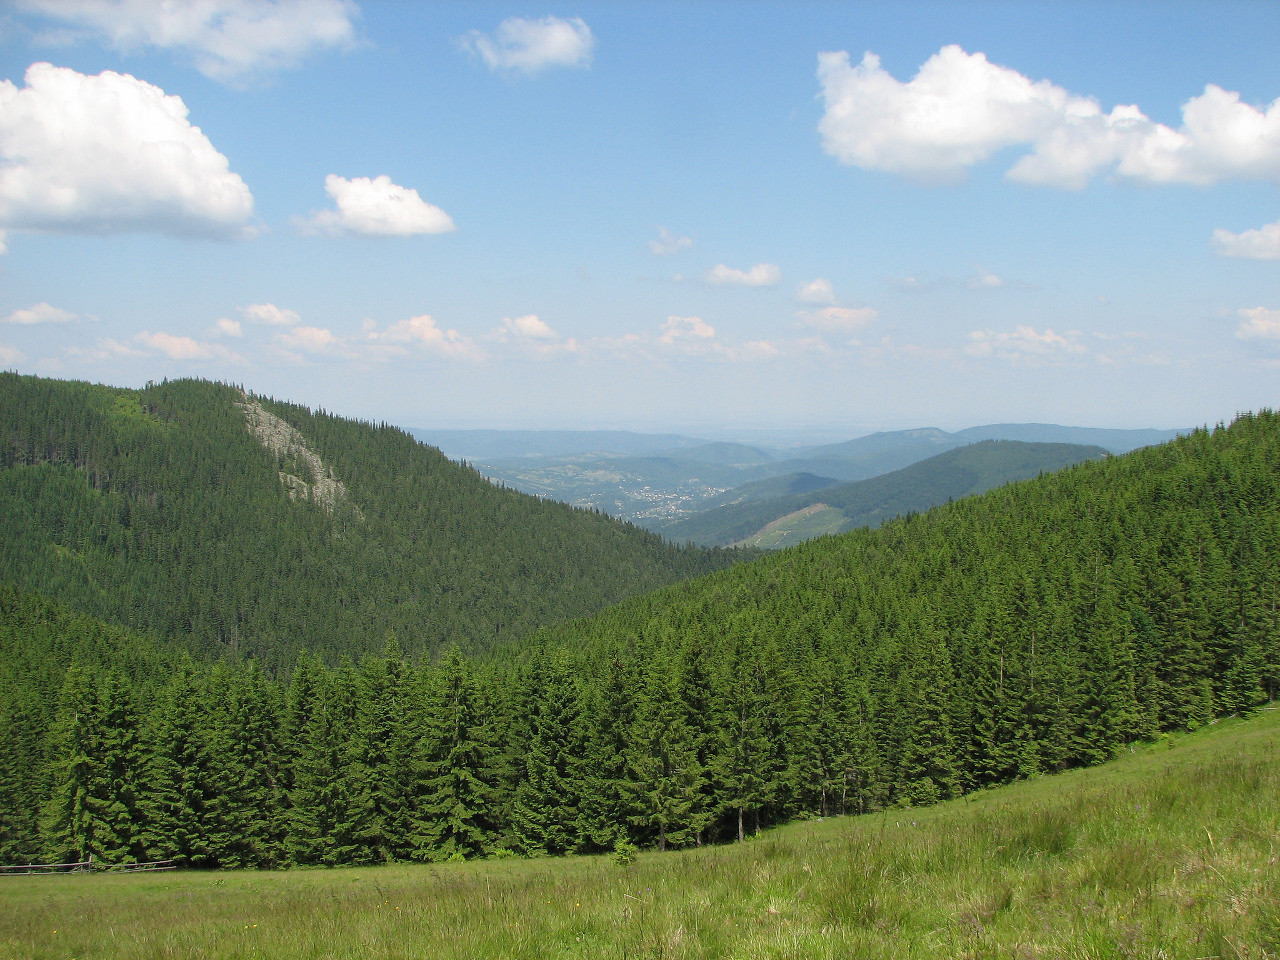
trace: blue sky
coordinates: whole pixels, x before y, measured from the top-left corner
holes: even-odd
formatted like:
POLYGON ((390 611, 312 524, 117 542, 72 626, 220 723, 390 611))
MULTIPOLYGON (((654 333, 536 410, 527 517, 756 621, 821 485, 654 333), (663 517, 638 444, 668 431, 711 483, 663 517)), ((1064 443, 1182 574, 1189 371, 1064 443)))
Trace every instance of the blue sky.
POLYGON ((415 427, 634 428, 748 438, 770 430, 829 437, 924 425, 952 428, 1007 420, 1122 427, 1207 424, 1278 402, 1280 366, 1280 3, 615 3, 571 5, 257 0, 9 0, 0 7, 0 365, 20 372, 133 386, 164 377, 203 376, 351 416, 415 427))

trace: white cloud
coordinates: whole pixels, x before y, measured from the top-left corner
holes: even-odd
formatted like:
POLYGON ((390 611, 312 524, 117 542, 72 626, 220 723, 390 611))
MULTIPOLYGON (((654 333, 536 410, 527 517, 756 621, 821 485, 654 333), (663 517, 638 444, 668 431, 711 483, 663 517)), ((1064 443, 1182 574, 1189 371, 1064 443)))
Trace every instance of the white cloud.
POLYGON ((818 329, 836 332, 849 332, 866 326, 877 319, 878 313, 873 307, 842 307, 833 305, 816 311, 801 311, 798 315, 801 320, 818 329))
POLYGON ((124 52, 147 47, 176 50, 192 58, 197 69, 214 80, 235 82, 268 71, 295 65, 314 50, 353 46, 358 8, 352 0, 188 0, 184 2, 158 2, 154 0, 19 0, 18 6, 70 25, 124 52))
POLYGON ((230 237, 245 235, 254 201, 246 185, 199 129, 188 122, 184 101, 134 77, 107 71, 93 77, 41 62, 28 67, 23 90, 6 80, 0 81, 0 228, 84 233, 157 232, 171 235, 230 237))
POLYGON ((175 360, 200 360, 217 358, 224 359, 234 359, 235 355, 218 345, 196 340, 190 337, 175 335, 161 331, 154 332, 144 331, 135 335, 134 340, 148 348, 175 360))
POLYGON ((1213 232, 1213 244, 1216 251, 1223 256, 1263 260, 1280 260, 1280 221, 1256 229, 1252 229, 1236 234, 1220 228, 1213 232))
POLYGON ((430 315, 422 315, 396 322, 383 331, 379 331, 373 322, 365 322, 366 337, 373 343, 403 347, 415 345, 448 357, 478 359, 483 354, 470 339, 453 329, 441 329, 430 315))
POLYGON ((505 333, 518 338, 527 339, 540 339, 545 340, 556 339, 557 335, 550 327, 536 315, 530 314, 513 318, 507 317, 502 320, 502 328, 505 333))
POLYGON ((22 325, 31 325, 53 323, 65 323, 80 319, 79 315, 52 306, 46 302, 41 302, 29 308, 16 310, 1 322, 22 325))
POLYGON ((757 287, 775 285, 781 281, 781 271, 775 264, 761 263, 755 265, 746 271, 731 268, 723 264, 718 264, 707 273, 706 281, 714 285, 733 284, 757 287))
POLYGON ((0 341, 0 363, 7 366, 16 364, 26 359, 26 355, 21 351, 0 341))
POLYGON ((715 329, 697 316, 684 317, 672 315, 663 323, 662 332, 659 338, 660 343, 669 345, 678 343, 706 341, 715 337, 715 329))
POLYGON ((1280 340, 1280 310, 1256 307, 1238 310, 1241 320, 1236 336, 1241 339, 1249 339, 1280 340))
POLYGON ((416 190, 397 185, 384 175, 372 179, 359 177, 350 180, 331 174, 325 179, 325 189, 336 205, 336 210, 320 212, 304 224, 304 228, 333 233, 346 233, 379 236, 405 236, 446 233, 456 229, 453 219, 440 208, 424 201, 416 190))
POLYGON ((341 340, 328 329, 307 325, 291 327, 277 335, 277 342, 288 348, 310 353, 325 353, 341 345, 341 340))
POLYGON ((664 227, 659 227, 659 239, 649 241, 649 248, 654 255, 661 256, 672 255, 693 245, 693 240, 687 236, 674 236, 664 227))
POLYGON ((1120 105, 1105 114, 1094 99, 1075 95, 1045 80, 1035 81, 951 44, 932 56, 906 84, 886 73, 876 55, 868 52, 855 68, 846 52, 819 54, 818 74, 826 107, 818 127, 825 150, 845 164, 888 171, 923 180, 953 180, 963 176, 965 169, 1010 146, 1032 148, 1006 174, 1015 181, 1081 189, 1093 175, 1109 170, 1140 182, 1209 184, 1224 179, 1262 179, 1280 181, 1280 99, 1264 111, 1240 102, 1239 95, 1213 85, 1183 105, 1183 125, 1177 130, 1150 120, 1136 106, 1120 105))
POLYGON ((831 282, 824 278, 817 278, 812 281, 797 288, 796 298, 802 303, 815 304, 834 304, 836 300, 831 282))
POLYGON ((1064 336, 1047 327, 1042 333, 1027 325, 1018 325, 1013 332, 975 331, 969 334, 969 342, 964 351, 973 356, 1017 360, 1034 360, 1065 354, 1077 354, 1085 352, 1086 348, 1078 342, 1079 333, 1068 331, 1064 336))
POLYGON ((1006 286, 1006 281, 994 274, 984 270, 979 267, 974 276, 970 277, 964 284, 971 289, 994 289, 1006 286))
POLYGON ((514 17, 502 21, 492 35, 472 30, 461 42, 462 47, 481 57, 491 70, 512 70, 533 74, 550 66, 587 67, 592 60, 595 38, 587 24, 580 18, 565 19, 550 16, 537 20, 514 17))
POLYGON ((74 344, 67 349, 67 355, 72 358, 90 361, 100 361, 116 359, 123 357, 134 358, 146 356, 146 352, 131 344, 110 338, 98 338, 91 346, 80 344, 74 344))
POLYGON ((220 318, 216 322, 211 332, 218 335, 238 338, 242 336, 242 327, 240 322, 227 318, 220 318))
POLYGON ((272 326, 294 326, 300 323, 300 315, 294 311, 277 307, 275 304, 266 303, 264 304, 253 304, 240 308, 240 312, 246 319, 256 323, 272 326))

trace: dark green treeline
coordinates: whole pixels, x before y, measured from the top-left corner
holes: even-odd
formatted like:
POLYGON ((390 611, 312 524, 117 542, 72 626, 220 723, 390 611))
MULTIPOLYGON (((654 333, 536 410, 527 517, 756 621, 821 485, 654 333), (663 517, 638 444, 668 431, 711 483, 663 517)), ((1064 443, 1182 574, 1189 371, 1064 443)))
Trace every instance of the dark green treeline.
POLYGON ((608 516, 502 489, 392 426, 357 422, 246 394, 229 385, 185 379, 132 390, 0 373, 0 580, 58 601, 76 611, 188 645, 199 658, 255 659, 269 670, 289 670, 303 648, 319 653, 328 663, 378 650, 388 632, 397 632, 412 655, 454 643, 470 654, 566 618, 586 616, 625 598, 736 562, 736 553, 683 548, 608 516), (247 428, 245 402, 256 402, 294 429, 344 493, 325 500, 317 497, 313 463, 296 450, 270 450, 247 428))
MULTIPOLYGON (((1275 698, 1280 679, 1280 416, 1265 411, 1164 446, 1077 467, 869 530, 828 538, 644 597, 474 660, 450 651, 432 660, 407 660, 392 637, 383 652, 330 668, 303 654, 287 679, 267 677, 254 665, 203 667, 114 635, 94 641, 92 622, 76 620, 51 633, 88 638, 38 658, 29 641, 26 671, 8 670, 0 687, 0 858, 169 858, 204 866, 320 864, 605 850, 622 841, 661 848, 729 840, 781 820, 931 802, 995 784, 1104 760, 1128 742, 1197 726, 1275 698)), ((27 628, 60 616, 37 599, 4 594, 7 650, 27 628)))

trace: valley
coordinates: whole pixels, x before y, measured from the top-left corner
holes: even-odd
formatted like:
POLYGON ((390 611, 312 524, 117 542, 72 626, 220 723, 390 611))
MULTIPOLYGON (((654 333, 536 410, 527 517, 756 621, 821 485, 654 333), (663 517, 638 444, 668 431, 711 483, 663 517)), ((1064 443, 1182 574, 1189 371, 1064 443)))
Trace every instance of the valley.
MULTIPOLYGON (((1105 453, 1116 454, 1174 438, 1179 430, 1108 430, 1040 424, 994 424, 950 433, 932 428, 877 433, 837 444, 756 445, 673 435, 591 431, 465 431, 413 429, 416 438, 437 446, 450 458, 466 462, 495 483, 541 497, 601 511, 675 539, 722 546, 744 540, 761 527, 797 508, 779 502, 773 515, 735 536, 716 530, 717 521, 705 515, 720 508, 828 488, 890 474, 949 451, 985 441, 999 440, 1047 447, 1042 463, 1030 459, 972 486, 953 481, 945 493, 903 498, 904 509, 922 510, 948 499, 1063 466, 1063 448, 1075 446, 1075 461, 1105 453)), ((841 518, 807 535, 819 535, 871 522, 860 518, 848 523, 841 518)), ((766 548, 799 541, 790 536, 766 548)))

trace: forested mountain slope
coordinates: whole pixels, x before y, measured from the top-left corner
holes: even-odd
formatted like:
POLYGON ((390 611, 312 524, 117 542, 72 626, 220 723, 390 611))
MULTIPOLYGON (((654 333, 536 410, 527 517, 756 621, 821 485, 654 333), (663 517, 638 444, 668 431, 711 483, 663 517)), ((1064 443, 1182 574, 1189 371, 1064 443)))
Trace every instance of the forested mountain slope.
POLYGON ((499 489, 394 427, 358 422, 248 395, 229 385, 181 380, 130 390, 5 374, 0 375, 0 579, 107 620, 164 637, 191 637, 209 655, 251 656, 268 665, 290 665, 302 647, 322 652, 329 659, 380 648, 389 632, 411 653, 452 642, 472 651, 730 562, 731 557, 671 546, 654 535, 595 513, 499 489))
POLYGON ((768 499, 732 504, 705 511, 664 528, 663 533, 674 540, 724 546, 740 543, 772 549, 790 546, 816 536, 876 525, 897 515, 926 510, 947 501, 988 490, 1005 483, 1055 471, 1087 459, 1096 459, 1107 455, 1103 448, 1061 443, 1033 443, 1005 440, 987 440, 951 450, 892 472, 861 481, 768 499), (780 526, 794 516, 796 523, 780 526))
MULTIPOLYGON (((81 659, 79 641, 28 659, 30 670, 0 677, 0 769, 19 772, 0 811, 0 858, 167 859, 207 866, 361 863, 388 860, 599 851, 627 843, 664 848, 725 840, 789 819, 931 802, 997 784, 1106 760, 1127 743, 1202 725, 1275 698, 1280 682, 1280 415, 1264 412, 1157 447, 1081 465, 868 529, 825 538, 616 605, 593 618, 562 624, 468 660, 453 650, 434 660, 405 658, 397 644, 334 668, 304 654, 286 682, 246 665, 158 665, 147 673, 107 652, 81 659)), ((0 593, 0 635, 56 645, 56 631, 30 631, 41 602, 0 593)))

